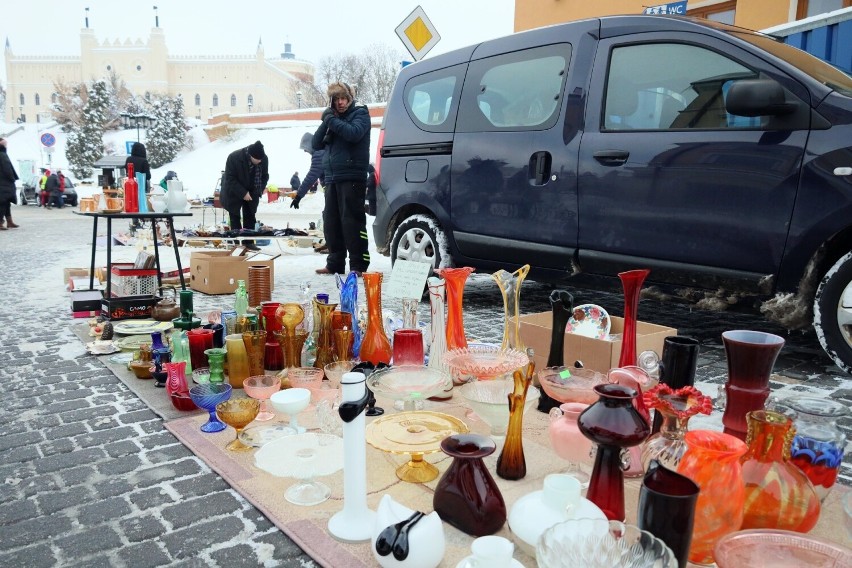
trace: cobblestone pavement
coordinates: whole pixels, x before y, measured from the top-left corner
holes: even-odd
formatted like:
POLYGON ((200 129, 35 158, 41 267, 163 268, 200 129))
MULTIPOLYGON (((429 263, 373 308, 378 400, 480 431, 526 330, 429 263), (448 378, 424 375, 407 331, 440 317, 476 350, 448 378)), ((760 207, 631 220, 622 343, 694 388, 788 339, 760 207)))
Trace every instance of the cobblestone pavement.
MULTIPOLYGON (((13 215, 22 228, 0 232, 0 264, 5 272, 0 284, 4 308, 0 314, 0 379, 4 394, 0 408, 0 566, 100 566, 140 568, 150 566, 314 566, 313 562, 269 521, 163 428, 163 423, 97 359, 89 355, 70 330, 69 297, 61 286, 63 267, 89 266, 91 220, 63 211, 16 207, 13 215)), ((788 334, 750 314, 700 312, 682 304, 643 298, 639 310, 640 319, 674 327, 702 341, 698 380, 723 383, 726 363, 719 335, 726 329, 745 328, 779 332, 788 340, 775 371, 793 383, 805 381, 794 389, 811 391, 852 403, 852 380, 831 365, 812 333, 788 334)), ((473 275, 465 292, 465 322, 469 335, 484 341, 499 341, 502 333, 502 298, 488 275, 473 275)), ((298 300, 300 283, 310 282, 314 291, 334 291, 334 280, 312 274, 324 261, 318 254, 315 263, 292 262, 287 255, 276 261, 276 284, 273 299, 298 300)), ((521 292, 522 312, 546 311, 550 286, 527 281, 521 292)), ((597 302, 621 316, 621 291, 595 292, 571 288, 578 303, 597 302)), ((275 226, 306 227, 309 213, 282 213, 266 221, 275 226)), ((196 294, 196 310, 202 312, 231 303, 228 297, 196 294)), ((387 258, 374 257, 374 270, 390 271, 387 258)), ((848 456, 841 482, 852 483, 848 456)), ((852 430, 852 420, 846 418, 842 427, 852 430)), ((421 304, 421 315, 428 319, 428 307, 421 304)), ((100 251, 97 264, 105 263, 105 252, 100 251)), ((385 308, 395 309, 395 303, 385 299, 385 308)))

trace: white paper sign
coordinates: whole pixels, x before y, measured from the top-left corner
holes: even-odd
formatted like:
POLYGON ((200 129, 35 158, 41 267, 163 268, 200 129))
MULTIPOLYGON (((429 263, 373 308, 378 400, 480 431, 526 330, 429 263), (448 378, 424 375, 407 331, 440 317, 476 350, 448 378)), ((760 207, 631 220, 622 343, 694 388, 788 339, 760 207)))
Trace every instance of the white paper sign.
POLYGON ((388 297, 403 299, 421 299, 423 292, 425 288, 426 280, 432 270, 431 265, 427 263, 409 261, 398 259, 394 264, 391 274, 387 291, 388 297))

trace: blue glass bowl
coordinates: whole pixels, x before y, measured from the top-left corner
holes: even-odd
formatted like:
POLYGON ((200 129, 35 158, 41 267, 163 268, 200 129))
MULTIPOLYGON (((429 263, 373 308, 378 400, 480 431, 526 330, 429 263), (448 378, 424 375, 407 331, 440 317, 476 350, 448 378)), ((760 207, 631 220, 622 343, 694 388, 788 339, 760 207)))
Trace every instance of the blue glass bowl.
POLYGON ((203 432, 212 433, 221 431, 227 428, 226 424, 219 420, 215 413, 216 405, 229 399, 232 393, 232 388, 230 384, 226 383, 219 383, 215 384, 199 384, 192 387, 189 392, 191 398, 196 405, 201 408, 208 411, 210 417, 208 421, 200 427, 203 432))

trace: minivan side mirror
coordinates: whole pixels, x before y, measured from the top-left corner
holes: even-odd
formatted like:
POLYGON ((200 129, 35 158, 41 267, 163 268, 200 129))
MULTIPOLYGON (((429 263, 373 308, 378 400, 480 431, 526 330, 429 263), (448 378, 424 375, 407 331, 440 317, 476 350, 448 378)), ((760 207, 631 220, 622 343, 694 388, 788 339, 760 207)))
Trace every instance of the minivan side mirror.
POLYGON ((789 114, 795 111, 798 103, 786 101, 783 87, 776 81, 769 79, 747 79, 734 81, 728 90, 725 102, 725 108, 729 114, 748 117, 767 116, 775 116, 789 114))

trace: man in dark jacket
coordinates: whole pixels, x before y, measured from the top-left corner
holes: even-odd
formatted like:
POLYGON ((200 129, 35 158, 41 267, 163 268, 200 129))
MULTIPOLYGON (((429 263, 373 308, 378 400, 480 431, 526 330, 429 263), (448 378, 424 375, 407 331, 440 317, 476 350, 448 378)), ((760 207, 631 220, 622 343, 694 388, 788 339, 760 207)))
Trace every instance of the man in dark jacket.
POLYGON ((298 172, 295 172, 291 178, 290 182, 290 186, 292 191, 297 191, 301 183, 301 181, 299 177, 298 172))
POLYGON ((311 155, 311 163, 308 173, 302 181, 296 190, 296 193, 289 207, 298 209, 302 199, 310 190, 312 193, 317 182, 323 183, 324 179, 323 165, 322 162, 325 154, 325 150, 313 150, 312 145, 313 134, 309 133, 305 133, 301 139, 300 148, 311 155))
POLYGON ((11 203, 17 202, 16 189, 15 183, 19 178, 7 153, 7 140, 0 136, 0 230, 5 230, 8 228, 4 224, 4 219, 9 229, 19 227, 13 222, 11 212, 11 203))
POLYGON ((338 82, 330 84, 327 90, 332 106, 323 112, 322 123, 313 136, 312 147, 317 150, 325 148, 326 152, 323 160, 325 195, 325 208, 323 214, 325 240, 329 250, 325 267, 315 270, 319 274, 344 274, 347 252, 350 271, 363 272, 368 270, 370 262, 364 205, 369 154, 371 121, 367 107, 363 105, 356 106, 354 92, 346 83, 338 82))
MULTIPOLYGON (((229 212, 231 230, 250 229, 255 229, 256 221, 256 213, 260 199, 269 179, 268 166, 268 160, 262 142, 258 141, 245 148, 239 149, 231 153, 227 159, 220 194, 220 200, 223 207, 229 212)), ((253 250, 260 250, 252 241, 244 241, 246 248, 253 250)))
POLYGON ((62 193, 64 188, 57 171, 49 176, 46 182, 45 188, 49 194, 49 199, 47 209, 51 209, 53 205, 61 209, 63 205, 62 193))
POLYGON ((125 167, 126 168, 128 164, 133 164, 134 174, 145 174, 146 184, 145 190, 150 190, 150 183, 151 175, 150 166, 147 157, 147 153, 144 144, 140 142, 135 142, 131 148, 131 155, 126 158, 125 167))

